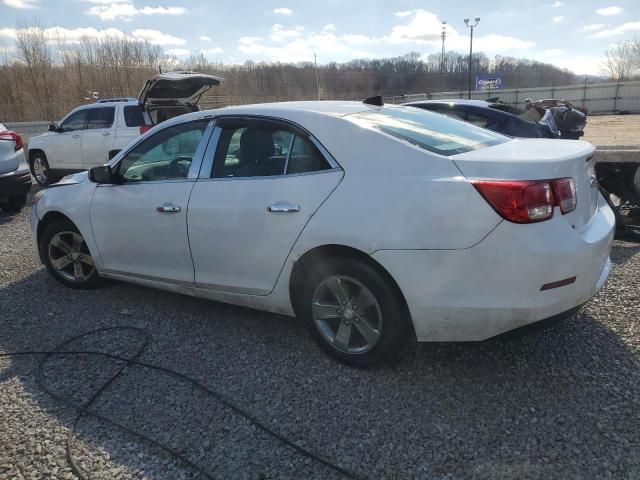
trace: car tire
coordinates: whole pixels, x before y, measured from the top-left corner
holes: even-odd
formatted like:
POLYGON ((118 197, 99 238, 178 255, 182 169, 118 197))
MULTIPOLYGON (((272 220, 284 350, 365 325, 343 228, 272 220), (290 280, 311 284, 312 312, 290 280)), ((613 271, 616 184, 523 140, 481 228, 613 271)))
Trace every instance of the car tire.
POLYGON ((299 312, 312 336, 324 350, 342 362, 359 367, 367 366, 384 359, 395 359, 408 343, 410 338, 410 320, 404 303, 390 282, 373 267, 364 262, 349 257, 339 257, 325 260, 311 268, 301 289, 299 299, 295 299, 299 312))
POLYGON ((59 177, 55 176, 51 171, 46 156, 41 152, 37 151, 29 154, 29 163, 31 174, 39 185, 43 186, 47 186, 58 181, 59 177))
POLYGON ((7 198, 7 199, 0 203, 0 209, 6 212, 17 212, 21 210, 26 204, 27 198, 27 194, 22 194, 18 195, 15 195, 7 198))
POLYGON ((93 259, 84 239, 74 224, 69 221, 63 220, 51 223, 44 228, 39 245, 40 256, 49 273, 58 281, 68 287, 78 289, 89 289, 98 287, 101 280, 97 272, 93 259))

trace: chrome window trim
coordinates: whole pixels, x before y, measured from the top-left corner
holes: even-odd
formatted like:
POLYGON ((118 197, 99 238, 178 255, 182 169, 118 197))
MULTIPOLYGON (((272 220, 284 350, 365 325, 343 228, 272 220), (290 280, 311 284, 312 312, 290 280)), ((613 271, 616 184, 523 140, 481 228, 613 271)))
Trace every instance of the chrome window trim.
POLYGON ((283 173, 285 175, 287 174, 288 168, 289 163, 293 146, 295 140, 298 135, 294 134, 293 134, 290 142, 287 154, 287 159, 286 157, 283 173))
POLYGON ((170 183, 195 183, 196 179, 194 178, 178 178, 174 179, 158 180, 147 181, 129 182, 119 183, 101 184, 97 184, 97 188, 111 188, 119 186, 122 187, 122 186, 145 185, 154 185, 170 183))
POLYGON ((317 175, 338 172, 345 172, 340 168, 330 168, 332 169, 318 170, 309 172, 305 172, 292 174, 287 174, 264 176, 256 176, 234 177, 217 177, 213 178, 205 177, 201 177, 197 179, 198 182, 213 181, 223 181, 246 180, 259 180, 276 179, 293 178, 303 176, 317 175))
POLYGON ((319 151, 331 168, 329 169, 293 174, 286 173, 293 142, 298 135, 297 133, 293 132, 292 140, 287 157, 284 171, 282 175, 262 176, 238 177, 220 177, 212 178, 213 164, 218 142, 222 132, 222 127, 218 126, 216 122, 213 134, 204 153, 204 158, 197 181, 210 180, 237 180, 279 178, 318 174, 339 171, 344 171, 340 165, 324 146, 307 130, 303 127, 290 120, 267 116, 243 115, 223 115, 225 116, 215 117, 214 120, 219 120, 225 118, 236 118, 259 119, 282 122, 284 127, 288 124, 292 125, 308 133, 306 137, 319 151))

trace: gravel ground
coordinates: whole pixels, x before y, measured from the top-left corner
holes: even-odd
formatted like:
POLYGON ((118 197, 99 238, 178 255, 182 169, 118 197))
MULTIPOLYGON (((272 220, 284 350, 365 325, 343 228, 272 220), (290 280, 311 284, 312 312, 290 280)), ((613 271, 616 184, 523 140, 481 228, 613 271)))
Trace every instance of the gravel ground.
MULTIPOLYGON (((51 349, 68 338, 100 327, 131 326, 145 329, 152 337, 140 360, 182 372, 222 394, 290 440, 366 478, 399 479, 599 479, 640 479, 640 245, 616 241, 613 253, 615 267, 608 285, 579 315, 546 330, 514 338, 493 339, 482 343, 420 345, 397 365, 361 370, 343 366, 321 353, 296 320, 120 283, 85 292, 68 290, 49 277, 32 252, 27 209, 14 216, 0 214, 0 351, 51 349)), ((341 478, 338 474, 278 441, 189 383, 148 368, 129 366, 92 406, 97 412, 180 452, 187 460, 216 479, 341 478)), ((76 479, 69 465, 65 445, 77 411, 41 391, 34 373, 37 357, 0 358, 0 479, 76 479)), ((70 457, 91 479, 174 479, 206 477, 158 447, 93 418, 82 417, 70 442, 70 457)), ((49 358, 41 371, 44 386, 78 404, 85 400, 123 364, 102 357, 49 358)), ((130 357, 141 347, 144 338, 134 331, 112 331, 88 336, 65 347, 93 349, 130 357)))

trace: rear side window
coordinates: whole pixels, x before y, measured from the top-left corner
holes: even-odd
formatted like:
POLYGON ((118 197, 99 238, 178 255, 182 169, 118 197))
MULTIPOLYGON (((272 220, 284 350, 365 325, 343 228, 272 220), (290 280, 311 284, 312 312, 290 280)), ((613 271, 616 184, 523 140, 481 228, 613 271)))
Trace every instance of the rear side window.
POLYGON ((344 117, 365 128, 371 128, 387 134, 421 148, 445 156, 449 156, 483 148, 507 142, 511 139, 503 135, 456 120, 424 110, 410 107, 387 107, 379 109, 356 113, 344 117))
POLYGON ((251 120, 234 120, 223 125, 214 159, 214 164, 211 176, 215 178, 236 177, 262 177, 306 173, 330 169, 331 167, 312 142, 307 138, 289 130, 287 126, 267 121, 251 120))
POLYGON ((102 107, 100 108, 94 108, 89 110, 87 126, 86 129, 98 129, 111 128, 112 124, 113 124, 115 108, 113 107, 102 107))
POLYGON ((125 123, 127 127, 134 127, 147 126, 151 124, 145 118, 142 107, 139 105, 124 106, 124 115, 125 123))

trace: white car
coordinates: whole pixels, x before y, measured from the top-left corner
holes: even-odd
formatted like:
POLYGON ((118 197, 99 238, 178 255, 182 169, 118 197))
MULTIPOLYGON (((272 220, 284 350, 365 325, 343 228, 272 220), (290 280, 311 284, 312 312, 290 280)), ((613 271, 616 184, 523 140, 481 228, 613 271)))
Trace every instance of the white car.
POLYGON ((198 110, 197 105, 198 99, 208 90, 224 80, 211 75, 183 71, 159 74, 147 81, 138 98, 117 98, 101 99, 94 103, 78 107, 70 112, 59 122, 50 125, 47 133, 29 139, 29 163, 32 174, 40 185, 48 185, 56 182, 63 176, 104 164, 132 141, 154 125, 173 117, 198 110))
POLYGON ((37 194, 32 215, 33 236, 40 258, 54 278, 73 288, 90 288, 106 277, 303 318, 320 345, 343 361, 363 366, 401 348, 414 336, 419 341, 481 340, 547 318, 566 314, 590 299, 602 287, 611 269, 609 257, 614 228, 614 215, 598 191, 593 173, 593 145, 580 141, 513 139, 454 119, 415 108, 373 105, 357 102, 295 102, 224 108, 185 115, 156 126, 105 165, 63 180, 62 184, 37 194))
POLYGON ((4 124, 0 123, 0 209, 9 212, 17 212, 25 206, 27 198, 27 194, 30 190, 31 186, 31 176, 25 159, 23 142, 21 136, 15 132, 8 129, 4 124))

